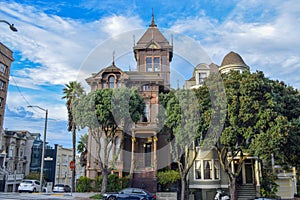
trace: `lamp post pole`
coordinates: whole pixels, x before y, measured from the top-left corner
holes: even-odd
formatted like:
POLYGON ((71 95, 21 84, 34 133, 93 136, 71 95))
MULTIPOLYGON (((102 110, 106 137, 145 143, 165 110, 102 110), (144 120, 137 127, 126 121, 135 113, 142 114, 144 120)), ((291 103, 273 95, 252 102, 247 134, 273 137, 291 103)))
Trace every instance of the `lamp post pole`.
POLYGON ((14 24, 10 24, 8 21, 4 20, 0 20, 0 22, 7 23, 5 24, 9 25, 9 27, 12 31, 17 32, 17 30, 14 26, 14 24))
POLYGON ((45 118, 44 133, 43 143, 42 150, 41 166, 40 179, 40 183, 41 185, 40 192, 42 192, 43 180, 44 163, 45 151, 46 136, 47 128, 48 110, 46 109, 44 109, 38 106, 27 106, 32 108, 34 107, 39 108, 41 110, 45 111, 45 118))

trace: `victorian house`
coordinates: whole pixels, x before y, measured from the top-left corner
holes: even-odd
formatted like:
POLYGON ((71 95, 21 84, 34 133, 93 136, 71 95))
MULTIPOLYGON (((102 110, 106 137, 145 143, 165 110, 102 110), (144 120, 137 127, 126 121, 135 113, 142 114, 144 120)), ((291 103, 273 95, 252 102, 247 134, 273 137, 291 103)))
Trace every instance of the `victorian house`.
MULTIPOLYGON (((221 167, 216 150, 212 150, 208 152, 204 152, 199 146, 197 148, 199 152, 194 164, 193 169, 190 174, 189 187, 194 190, 195 199, 213 199, 217 189, 228 190, 228 181, 227 176, 221 167)), ((210 73, 227 73, 232 70, 242 72, 249 69, 249 66, 247 66, 240 55, 234 52, 229 52, 223 59, 221 66, 212 63, 208 65, 203 63, 198 65, 194 70, 193 75, 190 79, 186 81, 185 86, 186 89, 191 89, 201 87, 210 73)), ((261 176, 260 172, 261 168, 258 158, 250 155, 243 155, 246 157, 243 163, 241 172, 238 179, 238 199, 254 199, 260 192, 260 180, 261 176)), ((236 169, 234 162, 233 162, 232 170, 236 169)))
MULTIPOLYGON (((155 192, 157 183, 156 178, 157 169, 161 168, 158 164, 170 161, 170 155, 158 155, 157 150, 163 147, 166 140, 164 134, 158 134, 159 130, 157 117, 159 106, 158 96, 160 92, 168 92, 170 88, 170 65, 173 55, 173 48, 168 41, 160 31, 154 21, 154 16, 152 16, 152 21, 147 30, 134 46, 133 50, 137 68, 137 71, 122 71, 113 60, 112 65, 101 70, 97 73, 86 79, 87 82, 90 86, 92 91, 99 89, 108 88, 128 87, 129 88, 135 87, 139 89, 139 94, 144 98, 145 106, 145 114, 138 123, 132 127, 130 133, 124 134, 120 131, 114 142, 115 150, 119 148, 120 141, 123 141, 123 150, 119 156, 116 163, 114 172, 121 176, 128 175, 129 171, 133 169, 133 186, 146 188, 150 191, 155 192)), ((89 135, 88 146, 87 165, 86 172, 88 177, 93 178, 100 174, 100 170, 96 164, 95 151, 95 147, 96 143, 91 135, 89 135)))
POLYGON ((23 130, 4 130, 2 137, 2 146, 6 155, 4 162, 1 168, 0 179, 1 177, 0 191, 13 192, 17 191, 17 186, 22 182, 23 178, 29 174, 29 169, 31 158, 30 156, 32 151, 31 150, 34 138, 32 136, 30 132, 23 130))

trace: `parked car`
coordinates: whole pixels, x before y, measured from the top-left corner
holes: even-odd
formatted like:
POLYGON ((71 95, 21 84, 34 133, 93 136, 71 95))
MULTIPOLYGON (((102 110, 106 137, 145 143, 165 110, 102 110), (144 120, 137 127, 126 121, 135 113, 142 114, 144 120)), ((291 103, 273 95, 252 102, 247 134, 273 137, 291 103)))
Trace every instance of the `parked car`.
POLYGON ((32 192, 30 193, 34 192, 37 192, 41 190, 41 185, 39 181, 35 180, 23 180, 23 181, 18 187, 18 192, 32 192))
POLYGON ((106 200, 117 200, 121 199, 133 200, 154 200, 156 199, 156 195, 154 195, 143 189, 135 188, 126 188, 118 192, 112 193, 104 193, 103 195, 103 199, 106 200))
POLYGON ((56 184, 55 186, 54 184, 53 192, 71 192, 71 187, 69 185, 61 184, 56 184))

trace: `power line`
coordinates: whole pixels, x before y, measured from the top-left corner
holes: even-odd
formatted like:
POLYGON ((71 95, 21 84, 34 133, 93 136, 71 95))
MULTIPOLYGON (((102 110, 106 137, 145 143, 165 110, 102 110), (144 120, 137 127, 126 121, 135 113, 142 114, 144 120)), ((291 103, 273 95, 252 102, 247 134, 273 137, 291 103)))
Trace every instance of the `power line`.
MULTIPOLYGON (((24 100, 28 105, 31 105, 29 102, 22 93, 16 81, 13 76, 9 75, 9 77, 11 77, 15 84, 15 86, 16 86, 19 93, 24 100)), ((2 57, 3 61, 6 66, 8 66, 6 62, 5 61, 4 55, 1 53, 0 53, 2 57)), ((8 92, 8 82, 7 84, 7 94, 8 92)))
POLYGON ((29 102, 22 93, 18 85, 13 76, 10 76, 14 82, 16 87, 17 87, 17 89, 19 93, 24 100, 28 105, 31 105, 29 102))

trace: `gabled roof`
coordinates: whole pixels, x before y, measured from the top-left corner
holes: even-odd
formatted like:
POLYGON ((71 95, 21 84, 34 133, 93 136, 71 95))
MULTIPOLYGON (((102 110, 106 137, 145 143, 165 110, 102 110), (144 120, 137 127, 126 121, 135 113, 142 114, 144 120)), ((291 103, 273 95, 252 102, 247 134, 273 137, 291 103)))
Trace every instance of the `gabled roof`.
POLYGON ((88 83, 92 81, 92 80, 96 78, 100 78, 100 79, 102 78, 102 74, 105 73, 113 73, 120 72, 118 73, 123 74, 123 71, 115 65, 114 60, 112 64, 113 65, 107 66, 109 67, 104 68, 97 73, 95 74, 91 74, 93 75, 85 80, 88 82, 88 83))
POLYGON ((169 43, 168 41, 163 35, 157 27, 157 26, 154 21, 154 16, 152 13, 152 21, 147 30, 140 39, 134 47, 134 49, 143 49, 148 47, 153 43, 159 44, 160 48, 168 48, 172 47, 169 43))

